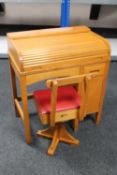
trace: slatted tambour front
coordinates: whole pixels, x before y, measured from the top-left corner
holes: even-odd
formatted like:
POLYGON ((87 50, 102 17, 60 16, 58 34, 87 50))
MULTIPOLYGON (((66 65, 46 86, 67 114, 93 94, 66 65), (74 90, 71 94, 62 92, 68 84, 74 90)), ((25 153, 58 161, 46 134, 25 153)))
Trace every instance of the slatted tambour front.
POLYGON ((90 56, 90 60, 92 61, 94 55, 98 56, 99 61, 104 61, 100 59, 104 59, 104 55, 108 54, 109 53, 108 44, 105 40, 92 32, 91 32, 89 28, 85 27, 71 27, 73 28, 62 29, 60 28, 56 29, 52 29, 42 30, 31 32, 20 32, 11 34, 7 34, 10 41, 12 40, 13 41, 9 43, 9 52, 16 53, 15 58, 16 63, 20 70, 28 73, 35 70, 42 71, 46 71, 50 69, 58 69, 62 67, 68 67, 83 63, 83 59, 86 57, 90 56))

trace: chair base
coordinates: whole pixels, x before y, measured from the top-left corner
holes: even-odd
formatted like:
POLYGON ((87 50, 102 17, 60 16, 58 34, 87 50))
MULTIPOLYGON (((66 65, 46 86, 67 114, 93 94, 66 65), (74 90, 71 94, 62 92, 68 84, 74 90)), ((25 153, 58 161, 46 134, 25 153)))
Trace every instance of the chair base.
POLYGON ((60 124, 56 124, 55 127, 46 129, 41 131, 38 131, 37 134, 39 136, 47 137, 48 138, 52 138, 52 141, 50 146, 48 150, 48 154, 51 155, 53 155, 54 154, 58 144, 60 141, 70 144, 77 145, 81 142, 79 140, 74 138, 67 130, 64 124, 62 123, 58 123, 60 124))

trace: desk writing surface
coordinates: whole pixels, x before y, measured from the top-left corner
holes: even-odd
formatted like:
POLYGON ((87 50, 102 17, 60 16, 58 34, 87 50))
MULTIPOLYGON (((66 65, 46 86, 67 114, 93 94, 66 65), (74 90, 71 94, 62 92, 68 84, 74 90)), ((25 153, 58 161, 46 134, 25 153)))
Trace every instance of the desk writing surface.
POLYGON ((61 29, 62 28, 52 29, 40 30, 25 32, 20 32, 8 34, 9 42, 9 47, 12 53, 16 53, 14 58, 15 58, 17 64, 22 70, 27 71, 31 69, 44 69, 44 65, 49 67, 50 64, 54 66, 54 68, 58 68, 57 66, 61 64, 67 63, 69 60, 69 64, 70 64, 79 59, 84 59, 82 58, 95 55, 100 56, 109 53, 109 46, 106 40, 103 38, 95 34, 88 28, 84 26, 82 27, 73 27, 61 29))

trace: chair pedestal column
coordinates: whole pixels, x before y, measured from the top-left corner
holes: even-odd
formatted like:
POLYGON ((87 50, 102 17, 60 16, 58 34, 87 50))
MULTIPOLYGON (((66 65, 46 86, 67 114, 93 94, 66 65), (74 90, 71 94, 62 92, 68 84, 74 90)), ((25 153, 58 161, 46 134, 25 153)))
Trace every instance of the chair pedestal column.
POLYGON ((78 145, 80 143, 79 140, 74 138, 67 130, 64 124, 63 123, 59 123, 54 126, 56 127, 51 128, 51 127, 47 129, 40 131, 37 132, 37 135, 40 136, 46 137, 48 138, 52 138, 52 141, 50 146, 48 150, 48 154, 51 155, 53 155, 54 154, 58 144, 61 141, 69 144, 78 145))

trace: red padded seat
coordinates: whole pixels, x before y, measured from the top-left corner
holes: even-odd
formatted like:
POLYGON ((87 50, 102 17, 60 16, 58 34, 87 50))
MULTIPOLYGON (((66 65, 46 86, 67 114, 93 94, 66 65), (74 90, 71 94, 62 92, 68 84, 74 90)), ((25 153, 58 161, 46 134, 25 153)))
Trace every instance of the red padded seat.
MULTIPOLYGON (((61 111, 68 110, 76 108, 79 108, 80 106, 80 97, 74 88, 75 87, 69 86, 65 86, 67 87, 60 87, 58 88, 57 99, 56 111, 61 111)), ((41 113, 43 114, 50 113, 51 111, 51 90, 49 89, 45 89, 47 90, 38 90, 34 92, 34 96, 37 106, 38 107, 39 107, 41 113)))

